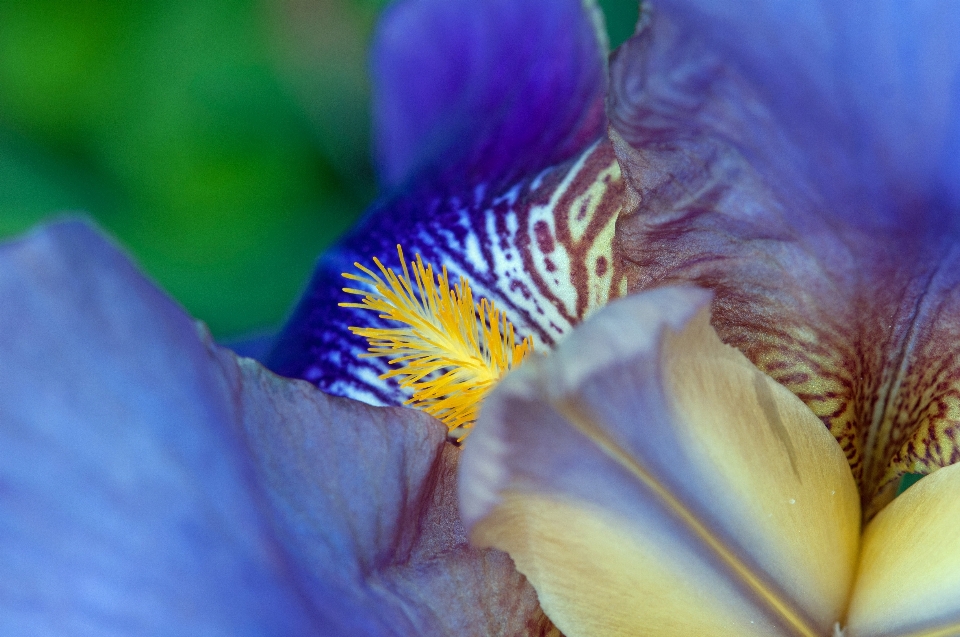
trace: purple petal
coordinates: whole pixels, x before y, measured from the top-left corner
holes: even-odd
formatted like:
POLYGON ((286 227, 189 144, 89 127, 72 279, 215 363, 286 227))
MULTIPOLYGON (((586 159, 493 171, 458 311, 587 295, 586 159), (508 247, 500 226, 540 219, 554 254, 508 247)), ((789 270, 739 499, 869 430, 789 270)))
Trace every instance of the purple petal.
POLYGON ((368 346, 346 328, 378 324, 375 314, 338 308, 336 303, 355 299, 343 293, 342 271, 354 271, 355 260, 370 266, 373 256, 397 268, 396 244, 401 244, 410 259, 416 252, 438 268, 445 266, 453 280, 466 275, 476 294, 497 302, 522 336, 533 335, 539 347, 548 347, 589 312, 621 289, 622 273, 612 251, 613 230, 623 188, 610 144, 600 140, 604 126, 605 49, 597 30, 595 5, 577 0, 496 0, 492 1, 406 0, 387 10, 373 49, 379 155, 388 193, 341 243, 322 258, 308 289, 266 361, 280 375, 304 378, 328 392, 379 404, 398 404, 405 398, 393 383, 377 379, 387 369, 383 359, 356 359, 368 346))
POLYGON ((384 635, 524 635, 540 613, 535 594, 504 552, 470 549, 457 510, 456 470, 461 450, 446 442, 446 430, 436 419, 406 408, 379 408, 320 393, 308 383, 283 380, 251 361, 239 360, 221 349, 220 357, 227 383, 233 387, 248 446, 276 514, 280 531, 296 562, 311 574, 310 595, 346 628, 367 616, 384 635))
MULTIPOLYGON (((648 16, 645 28, 620 51, 613 65, 610 109, 616 147, 633 201, 617 228, 632 290, 689 282, 715 290, 713 322, 723 340, 740 348, 757 365, 796 393, 824 420, 846 451, 872 515, 904 471, 929 471, 958 460, 960 364, 954 344, 960 339, 960 239, 954 219, 959 202, 942 179, 946 158, 956 162, 955 117, 945 113, 956 106, 956 40, 947 41, 937 26, 921 39, 919 26, 930 25, 936 13, 915 3, 790 3, 734 5, 706 2, 696 7, 670 0, 648 16), (927 157, 913 145, 918 139, 927 149, 927 157), (891 96, 881 100, 881 83, 891 96)), ((954 24, 960 13, 939 3, 944 24, 954 24)))
POLYGON ((534 0, 401 0, 386 10, 375 35, 372 52, 376 157, 384 184, 392 189, 428 172, 430 179, 440 179, 462 185, 466 195, 477 184, 476 176, 495 190, 575 155, 603 133, 607 49, 598 8, 581 0, 555 0, 545 3, 534 0))
POLYGON ((458 452, 445 442, 444 427, 425 415, 405 409, 377 409, 323 395, 306 383, 276 378, 254 362, 212 345, 183 311, 145 280, 115 248, 81 222, 52 225, 0 250, 0 375, 0 443, 4 450, 0 476, 0 632, 7 634, 391 635, 520 634, 543 618, 533 592, 503 553, 468 549, 453 501, 453 479, 458 452))
POLYGON ((294 582, 295 567, 269 531, 239 439, 231 426, 230 408, 193 321, 142 277, 119 252, 82 223, 66 222, 38 230, 24 240, 4 246, 0 255, 0 445, 4 449, 0 467, 0 632, 13 635, 193 634, 216 635, 313 635, 311 608, 294 582))
MULTIPOLYGON (((956 178, 960 169, 960 48, 960 5, 949 0, 767 2, 760 0, 733 3, 720 0, 658 0, 654 10, 668 18, 682 38, 707 50, 733 69, 777 123, 778 129, 805 153, 804 176, 816 180, 818 189, 834 198, 831 214, 848 214, 862 219, 864 203, 872 206, 868 216, 883 220, 913 216, 910 204, 933 197, 944 197, 943 206, 954 211, 960 204, 960 187, 956 178)), ((752 150, 767 159, 776 158, 780 148, 761 126, 752 137, 747 130, 737 131, 737 143, 752 142, 752 150)), ((731 117, 758 115, 744 112, 731 117)), ((945 213, 944 209, 924 214, 945 213)))

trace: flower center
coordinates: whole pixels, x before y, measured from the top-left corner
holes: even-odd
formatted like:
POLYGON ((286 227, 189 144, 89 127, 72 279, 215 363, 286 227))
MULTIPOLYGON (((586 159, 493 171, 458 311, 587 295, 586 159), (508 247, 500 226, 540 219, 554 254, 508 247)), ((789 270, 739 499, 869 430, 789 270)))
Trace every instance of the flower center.
POLYGON ((373 261, 379 270, 380 275, 358 263, 353 264, 364 274, 343 273, 344 278, 365 284, 367 291, 344 287, 345 292, 363 297, 360 303, 342 303, 338 305, 376 311, 380 318, 399 323, 398 328, 350 327, 351 331, 367 339, 370 347, 364 357, 390 357, 389 364, 398 366, 379 377, 397 379, 401 387, 413 391, 412 397, 403 403, 420 409, 444 422, 450 432, 461 430, 458 441, 464 440, 475 420, 481 400, 504 374, 523 360, 534 348, 532 335, 517 343, 513 326, 493 302, 483 298, 475 302, 467 279, 461 276, 457 285, 451 287, 445 266, 436 276, 432 264, 424 265, 419 254, 408 266, 399 244, 397 248, 403 274, 399 276, 375 257, 373 261))

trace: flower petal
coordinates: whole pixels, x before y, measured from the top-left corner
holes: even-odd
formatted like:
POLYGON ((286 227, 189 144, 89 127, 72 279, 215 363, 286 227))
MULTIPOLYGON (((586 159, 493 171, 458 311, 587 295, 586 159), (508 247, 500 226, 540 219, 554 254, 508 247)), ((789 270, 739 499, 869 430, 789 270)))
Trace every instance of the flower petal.
POLYGON ((477 174, 490 189, 499 189, 578 154, 603 133, 607 46, 600 13, 593 0, 556 0, 547 4, 530 0, 401 0, 386 9, 373 40, 371 63, 374 86, 374 135, 381 178, 388 188, 401 186, 424 173, 465 185, 464 195, 477 186, 472 177, 477 174))
POLYGON ((548 357, 533 359, 506 378, 488 398, 465 452, 461 470, 461 510, 472 541, 506 550, 533 584, 547 613, 566 635, 827 635, 844 610, 855 566, 860 517, 857 491, 839 446, 802 403, 718 340, 708 322, 706 292, 689 288, 668 288, 617 300, 579 328, 548 357))
POLYGON ((68 222, 44 228, 0 251, 0 510, 0 633, 14 635, 78 635, 103 634, 306 635, 314 633, 314 614, 296 583, 295 568, 274 538, 261 511, 228 409, 193 321, 138 274, 125 257, 82 223, 68 222))
POLYGON ((227 384, 232 387, 249 450, 276 514, 281 534, 296 563, 311 574, 309 590, 329 611, 338 613, 345 624, 341 634, 353 634, 348 626, 359 615, 374 616, 384 634, 445 636, 538 635, 540 612, 534 591, 503 552, 469 548, 457 509, 456 471, 461 451, 445 441, 447 429, 432 417, 406 408, 379 408, 321 393, 309 384, 281 379, 250 360, 238 359, 222 349, 218 354, 227 384))
MULTIPOLYGON (((802 2, 769 2, 754 0, 732 3, 721 0, 655 0, 655 11, 667 17, 686 41, 688 54, 693 43, 723 60, 713 88, 724 86, 731 78, 730 69, 745 86, 744 101, 736 111, 711 122, 710 128, 726 127, 742 116, 773 116, 780 133, 806 154, 802 177, 816 181, 819 191, 836 197, 828 214, 847 214, 877 216, 911 217, 918 212, 908 205, 952 193, 937 209, 924 210, 923 215, 943 215, 960 207, 960 189, 953 179, 960 164, 960 93, 960 39, 960 6, 949 0, 863 1, 838 3, 825 0, 802 2), (765 112, 745 112, 759 98, 765 112), (836 209, 839 203, 849 204, 846 210, 836 209)), ((771 140, 763 125, 755 133, 737 129, 734 143, 754 142, 760 146, 771 140)), ((773 157, 780 148, 752 149, 773 157)), ((656 68, 661 79, 678 69, 656 68)), ((730 93, 713 98, 729 99, 730 93)))
POLYGON ((356 359, 368 347, 364 339, 348 332, 348 326, 385 326, 370 312, 336 307, 337 303, 354 299, 343 293, 342 272, 355 271, 354 261, 370 266, 373 256, 398 269, 396 246, 401 243, 409 258, 419 253, 438 268, 446 267, 453 280, 466 275, 475 294, 497 302, 522 337, 534 335, 538 347, 549 347, 574 324, 623 288, 622 271, 613 254, 613 234, 622 194, 621 176, 611 146, 604 139, 605 46, 592 0, 488 0, 404 0, 387 10, 375 40, 373 63, 378 151, 386 192, 353 231, 321 259, 307 291, 266 361, 280 375, 304 378, 328 392, 379 404, 397 404, 406 398, 393 382, 377 378, 389 368, 384 359, 356 359))
POLYGON ((960 634, 960 535, 957 531, 960 525, 960 466, 951 466, 921 480, 883 509, 866 528, 859 568, 848 617, 848 634, 852 637, 903 635, 935 637, 960 634))
POLYGON ((647 20, 644 30, 620 50, 612 69, 611 122, 629 193, 618 236, 632 290, 688 282, 715 290, 713 322, 722 340, 742 350, 750 360, 801 397, 826 423, 845 449, 871 515, 893 494, 898 477, 905 471, 929 471, 958 460, 960 362, 952 345, 960 336, 960 236, 954 217, 959 205, 943 178, 948 162, 956 162, 956 81, 960 51, 955 37, 960 10, 942 3, 700 3, 667 0, 647 20), (949 28, 923 31, 937 19, 936 6, 949 28))
POLYGON ((306 383, 277 378, 255 363, 212 344, 181 309, 144 279, 122 254, 83 223, 67 222, 41 229, 27 239, 0 248, 0 447, 0 509, 0 630, 3 634, 300 635, 520 635, 543 620, 533 592, 502 552, 469 550, 456 511, 453 482, 458 452, 445 442, 445 427, 422 414, 401 408, 379 409, 325 396, 306 383))

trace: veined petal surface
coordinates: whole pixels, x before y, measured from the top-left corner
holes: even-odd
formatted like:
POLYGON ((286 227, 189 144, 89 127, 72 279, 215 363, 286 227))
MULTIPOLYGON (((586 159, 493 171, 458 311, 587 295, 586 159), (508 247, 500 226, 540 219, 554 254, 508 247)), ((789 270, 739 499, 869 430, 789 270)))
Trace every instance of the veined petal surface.
POLYGON ((459 452, 445 441, 445 426, 421 413, 399 408, 375 408, 322 394, 307 383, 278 378, 252 361, 215 346, 177 305, 147 281, 117 249, 82 222, 63 222, 39 229, 25 239, 0 247, 0 528, 0 634, 26 637, 116 635, 304 636, 539 635, 547 629, 533 592, 502 552, 470 550, 456 510, 454 478, 459 452))
POLYGON ((941 470, 915 484, 889 504, 870 522, 864 533, 862 553, 848 617, 847 634, 851 637, 943 637, 960 634, 960 495, 960 466, 954 465, 941 470))
POLYGON ((868 518, 891 498, 903 472, 928 472, 960 459, 960 358, 960 236, 958 187, 960 100, 960 5, 946 2, 692 2, 665 0, 645 15, 644 28, 615 56, 609 113, 617 151, 628 186, 625 211, 618 226, 618 244, 632 291, 686 282, 714 290, 713 323, 723 341, 743 351, 751 361, 794 392, 821 417, 842 445, 860 486, 868 518))
POLYGON ((566 636, 668 635, 829 635, 844 612, 855 567, 860 525, 859 496, 839 445, 800 401, 749 363, 739 352, 721 343, 708 323, 709 294, 693 288, 666 288, 617 300, 588 320, 547 357, 534 358, 509 375, 487 398, 461 464, 461 510, 472 541, 506 550, 535 587, 546 612, 566 636))
MULTIPOLYGON (((873 221, 905 218, 908 222, 919 212, 912 207, 919 202, 941 204, 942 208, 923 211, 922 216, 951 215, 960 207, 960 188, 957 178, 960 167, 960 48, 960 6, 950 0, 853 0, 846 2, 819 0, 800 2, 749 0, 733 3, 722 0, 654 0, 655 10, 669 16, 677 28, 726 60, 774 116, 782 134, 794 140, 808 158, 803 172, 817 182, 818 190, 835 198, 828 213, 873 221)), ((764 144, 767 131, 759 127, 754 141, 764 144)), ((779 149, 766 151, 772 157, 779 149)))
POLYGON ((347 331, 349 326, 385 326, 373 313, 336 307, 347 298, 341 273, 355 271, 354 262, 370 265, 374 256, 398 269, 396 245, 449 272, 452 281, 466 275, 475 294, 496 302, 523 337, 534 335, 537 347, 548 348, 568 329, 623 288, 622 271, 613 255, 613 236, 623 188, 612 146, 604 139, 607 50, 596 5, 585 0, 488 0, 404 0, 387 10, 374 40, 372 67, 375 83, 375 127, 384 194, 352 232, 321 258, 308 288, 266 361, 270 368, 283 375, 306 379, 325 391, 378 404, 396 404, 406 398, 394 383, 377 378, 388 369, 385 359, 356 359, 367 347, 366 340, 347 331))

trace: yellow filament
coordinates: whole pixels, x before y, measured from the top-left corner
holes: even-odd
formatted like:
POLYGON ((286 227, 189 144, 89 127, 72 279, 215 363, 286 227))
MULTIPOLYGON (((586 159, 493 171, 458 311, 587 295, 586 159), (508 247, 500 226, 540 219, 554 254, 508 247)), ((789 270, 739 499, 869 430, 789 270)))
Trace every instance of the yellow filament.
POLYGON ((389 364, 400 366, 382 375, 382 379, 397 378, 401 387, 413 390, 412 397, 405 402, 434 416, 446 424, 449 430, 472 427, 482 399, 499 379, 533 350, 533 339, 529 336, 517 344, 512 325, 494 303, 484 298, 475 303, 468 281, 461 276, 458 284, 451 288, 446 268, 435 276, 432 264, 424 265, 419 254, 411 264, 412 279, 400 245, 397 249, 403 271, 402 278, 374 257, 379 275, 358 263, 353 264, 364 274, 343 273, 344 278, 365 284, 370 290, 344 288, 345 292, 364 297, 360 303, 342 303, 338 305, 376 311, 379 317, 400 323, 402 327, 390 328, 349 327, 351 331, 367 339, 370 347, 364 357, 390 356, 389 364))

